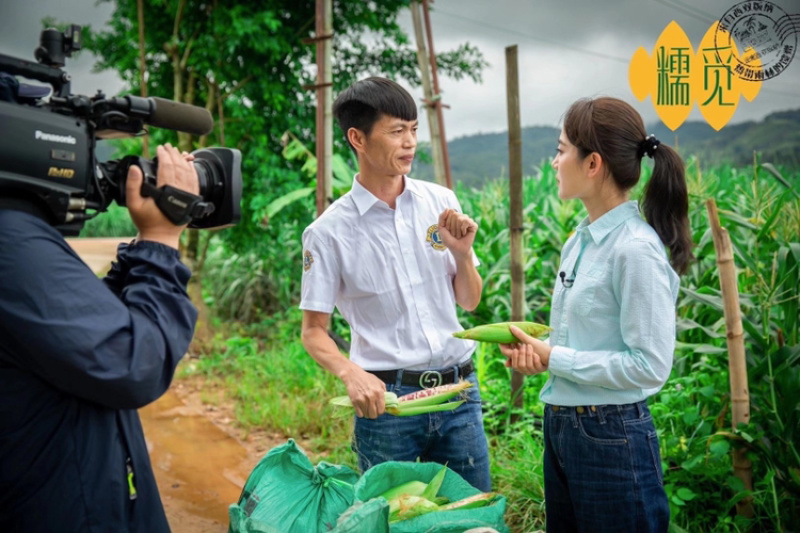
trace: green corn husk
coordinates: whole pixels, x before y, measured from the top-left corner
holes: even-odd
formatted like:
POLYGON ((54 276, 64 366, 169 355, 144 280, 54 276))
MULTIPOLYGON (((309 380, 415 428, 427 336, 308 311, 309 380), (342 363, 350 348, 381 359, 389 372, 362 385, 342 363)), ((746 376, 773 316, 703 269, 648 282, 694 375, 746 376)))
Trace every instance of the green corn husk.
POLYGON ((445 463, 442 467, 427 485, 421 495, 422 497, 432 501, 435 499, 440 489, 447 471, 447 467, 445 463))
POLYGON ((388 501, 401 495, 405 494, 418 496, 422 495, 428 486, 426 483, 417 480, 413 480, 401 484, 386 491, 379 496, 384 498, 388 501))
MULTIPOLYGON (((401 495, 396 500, 395 512, 390 512, 389 519, 389 523, 406 520, 432 512, 438 511, 441 508, 433 502, 420 496, 406 495, 401 495)), ((390 509, 392 509, 392 503, 390 500, 390 509)))
MULTIPOLYGON (((332 405, 339 407, 346 407, 352 409, 352 402, 348 395, 333 397, 329 402, 332 405)), ((398 398, 395 393, 386 391, 385 394, 385 404, 387 408, 398 406, 398 398)), ((352 413, 345 410, 340 410, 332 415, 336 418, 344 416, 347 416, 352 413)))
POLYGON ((509 328, 512 325, 517 327, 527 334, 533 337, 540 337, 551 331, 550 327, 542 324, 530 322, 503 322, 499 323, 487 324, 462 331, 452 333, 455 338, 474 340, 480 342, 507 344, 519 342, 517 338, 512 334, 509 328))
POLYGON ((453 411, 465 402, 465 400, 458 400, 460 401, 448 402, 435 405, 413 406, 404 407, 401 403, 398 407, 387 407, 386 412, 395 416, 413 416, 437 412, 453 411))

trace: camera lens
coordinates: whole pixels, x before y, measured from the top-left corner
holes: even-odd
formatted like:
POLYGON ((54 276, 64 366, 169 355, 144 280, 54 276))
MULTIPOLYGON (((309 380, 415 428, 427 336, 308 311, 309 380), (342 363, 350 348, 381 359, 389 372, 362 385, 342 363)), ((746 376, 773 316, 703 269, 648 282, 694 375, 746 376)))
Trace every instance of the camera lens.
MULTIPOLYGON (((213 211, 191 221, 189 226, 193 228, 213 228, 229 226, 238 223, 241 217, 241 197, 242 187, 241 164, 241 151, 234 149, 216 147, 198 150, 192 153, 195 157, 193 164, 198 176, 199 194, 203 201, 214 206, 213 211)), ((153 186, 157 186, 157 161, 152 161, 136 156, 127 156, 119 161, 111 161, 100 165, 100 185, 105 196, 116 201, 119 205, 126 206, 125 192, 128 169, 131 165, 137 165, 142 169, 145 181, 153 186)))

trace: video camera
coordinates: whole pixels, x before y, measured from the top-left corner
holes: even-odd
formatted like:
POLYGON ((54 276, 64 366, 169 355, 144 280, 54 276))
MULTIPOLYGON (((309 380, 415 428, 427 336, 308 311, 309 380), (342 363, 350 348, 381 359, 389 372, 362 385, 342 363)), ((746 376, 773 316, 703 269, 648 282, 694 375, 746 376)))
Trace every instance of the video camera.
POLYGON ((242 184, 240 150, 225 148, 208 148, 194 151, 194 165, 199 177, 200 196, 169 187, 156 188, 157 161, 135 156, 99 163, 95 159, 96 140, 132 136, 144 133, 144 124, 200 135, 208 134, 213 129, 213 119, 206 109, 159 98, 146 98, 133 96, 107 97, 100 91, 93 97, 70 94, 70 75, 59 68, 65 66, 65 58, 81 48, 81 26, 73 25, 64 33, 52 28, 41 31, 40 46, 35 50, 36 63, 0 54, 0 200, 34 199, 50 218, 50 223, 64 235, 77 235, 86 221, 107 210, 112 200, 125 206, 125 183, 130 165, 140 165, 144 176, 142 196, 152 196, 163 213, 175 224, 187 224, 194 228, 211 228, 232 225, 239 221, 242 184), (44 101, 51 88, 19 83, 15 75, 47 83, 52 87, 52 96, 44 101))

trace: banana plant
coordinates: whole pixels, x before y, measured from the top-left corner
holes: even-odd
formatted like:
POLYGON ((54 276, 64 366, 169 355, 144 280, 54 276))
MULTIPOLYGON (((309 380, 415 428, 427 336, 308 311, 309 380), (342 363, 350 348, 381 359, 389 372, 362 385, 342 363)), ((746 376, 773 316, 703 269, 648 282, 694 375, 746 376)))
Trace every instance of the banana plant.
MULTIPOLYGON (((304 161, 300 170, 303 174, 311 179, 310 186, 298 188, 271 201, 265 209, 264 220, 270 220, 286 207, 315 193, 316 187, 317 157, 294 135, 288 130, 282 138, 283 147, 282 154, 287 161, 304 161)), ((356 172, 340 154, 332 154, 332 187, 335 196, 340 196, 350 190, 353 178, 356 172)))

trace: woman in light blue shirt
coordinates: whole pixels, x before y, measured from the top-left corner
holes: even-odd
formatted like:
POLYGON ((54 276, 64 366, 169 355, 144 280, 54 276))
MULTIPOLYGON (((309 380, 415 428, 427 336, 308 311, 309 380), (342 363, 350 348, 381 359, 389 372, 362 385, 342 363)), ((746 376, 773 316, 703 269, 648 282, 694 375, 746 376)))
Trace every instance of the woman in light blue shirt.
POLYGON ((589 213, 564 245, 552 301, 551 326, 553 330, 548 343, 539 341, 512 327, 520 343, 500 346, 511 367, 527 375, 549 371, 550 377, 539 395, 545 406, 545 445, 544 462, 547 532, 600 531, 661 532, 668 529, 669 509, 663 485, 658 439, 645 399, 659 390, 670 374, 675 342, 675 307, 679 286, 678 274, 684 273, 693 257, 683 162, 675 151, 646 134, 641 116, 628 104, 612 97, 578 100, 567 110, 554 164, 560 199, 580 199, 589 213), (654 159, 654 168, 640 207, 627 196, 640 178, 641 160, 645 155, 654 159))

